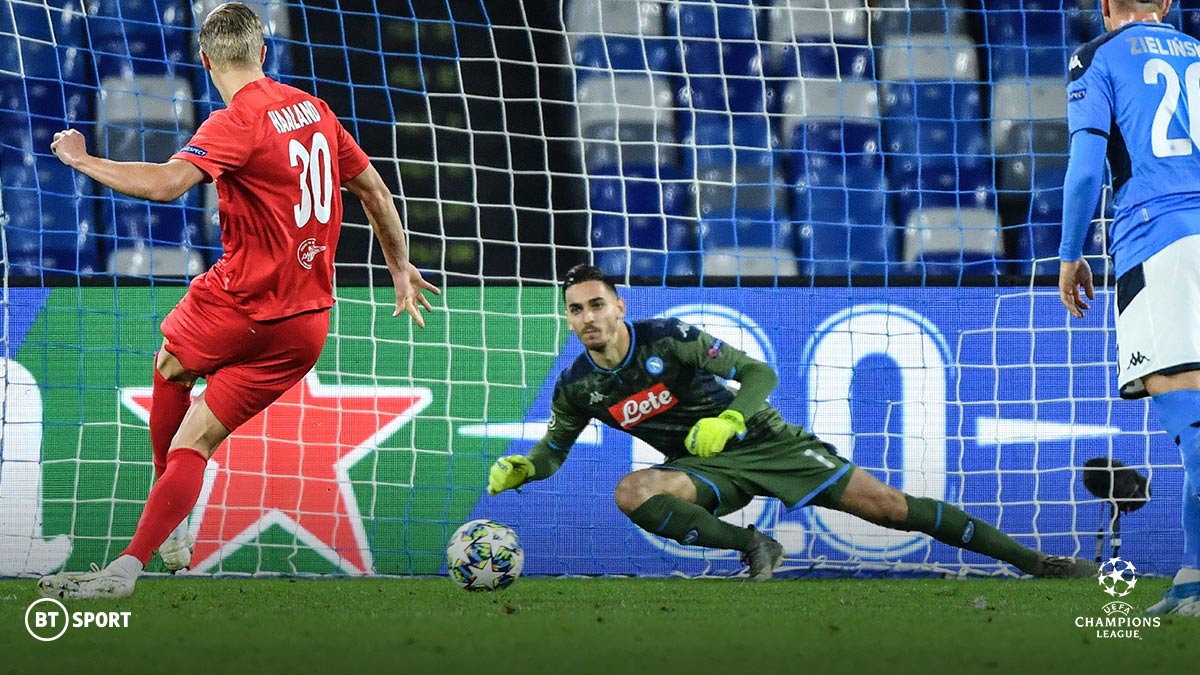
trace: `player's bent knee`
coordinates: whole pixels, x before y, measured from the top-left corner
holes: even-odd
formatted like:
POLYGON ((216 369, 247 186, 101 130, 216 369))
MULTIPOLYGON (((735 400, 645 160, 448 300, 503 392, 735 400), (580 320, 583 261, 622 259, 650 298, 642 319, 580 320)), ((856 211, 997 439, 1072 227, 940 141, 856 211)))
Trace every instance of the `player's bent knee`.
POLYGON ((614 498, 618 507, 622 512, 627 514, 631 513, 652 496, 653 492, 647 490, 640 472, 634 472, 622 478, 618 483, 614 491, 614 498))
POLYGON ((164 348, 158 351, 156 358, 155 366, 161 376, 165 379, 169 381, 181 383, 190 386, 196 381, 197 377, 185 369, 175 356, 171 354, 164 348))
POLYGON ((618 507, 626 514, 631 513, 652 497, 659 494, 669 494, 694 503, 696 499, 695 487, 688 476, 680 471, 652 469, 644 469, 628 474, 619 481, 614 492, 614 498, 618 507))

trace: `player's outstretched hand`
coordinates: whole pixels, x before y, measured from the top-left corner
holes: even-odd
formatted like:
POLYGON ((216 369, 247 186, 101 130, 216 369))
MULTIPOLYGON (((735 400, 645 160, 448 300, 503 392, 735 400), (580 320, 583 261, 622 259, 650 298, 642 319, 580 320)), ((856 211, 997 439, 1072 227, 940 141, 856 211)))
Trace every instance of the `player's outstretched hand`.
POLYGON ((488 494, 494 496, 506 490, 516 488, 533 478, 535 471, 533 463, 526 456, 516 455, 498 458, 490 469, 488 479, 488 494))
POLYGON ((407 311, 422 329, 425 325, 421 308, 428 312, 432 311, 432 306, 422 291, 429 291, 437 295, 441 295, 440 289, 423 278, 419 270, 409 262, 406 274, 393 275, 396 297, 396 308, 392 316, 399 316, 401 312, 407 311))
POLYGON ((1082 257, 1075 261, 1060 261, 1059 285, 1060 299, 1071 315, 1077 318, 1083 318, 1085 311, 1090 309, 1090 305, 1084 299, 1083 294, 1089 300, 1094 300, 1095 296, 1092 273, 1086 259, 1082 257), (1079 293, 1082 285, 1085 294, 1079 293))
POLYGON ((736 435, 740 437, 747 433, 743 415, 735 410, 725 410, 716 417, 704 418, 694 424, 685 439, 685 446, 689 453, 704 458, 712 457, 721 452, 729 440, 736 435))
POLYGON ((49 149, 65 164, 70 167, 74 167, 87 155, 86 142, 84 135, 77 130, 69 129, 55 133, 49 149))

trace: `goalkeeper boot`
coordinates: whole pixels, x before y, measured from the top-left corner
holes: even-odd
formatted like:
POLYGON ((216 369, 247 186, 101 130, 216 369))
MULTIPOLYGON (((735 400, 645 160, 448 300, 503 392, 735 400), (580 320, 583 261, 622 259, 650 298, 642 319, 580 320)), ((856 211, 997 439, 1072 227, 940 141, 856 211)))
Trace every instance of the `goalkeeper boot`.
POLYGON ((749 568, 748 578, 752 581, 764 581, 772 579, 774 570, 781 564, 784 556, 784 548, 779 542, 750 526, 753 534, 753 538, 747 548, 743 551, 741 559, 749 568))
POLYGON ((38 582, 39 593, 44 597, 66 600, 74 599, 123 598, 132 595, 137 576, 125 573, 111 566, 102 569, 92 562, 90 573, 62 573, 44 576, 38 582))
POLYGON ((1040 578, 1068 578, 1075 579, 1080 578, 1097 577, 1099 573, 1099 566, 1093 561, 1075 557, 1050 555, 1039 552, 1037 562, 1030 572, 1032 576, 1040 578))
POLYGON ((1185 616, 1200 616, 1200 581, 1182 584, 1174 585, 1165 592, 1161 600, 1145 610, 1145 614, 1156 615, 1179 614, 1185 616))
POLYGON ((168 571, 173 573, 190 568, 191 558, 195 539, 190 534, 186 534, 182 539, 169 538, 159 548, 157 552, 168 571))

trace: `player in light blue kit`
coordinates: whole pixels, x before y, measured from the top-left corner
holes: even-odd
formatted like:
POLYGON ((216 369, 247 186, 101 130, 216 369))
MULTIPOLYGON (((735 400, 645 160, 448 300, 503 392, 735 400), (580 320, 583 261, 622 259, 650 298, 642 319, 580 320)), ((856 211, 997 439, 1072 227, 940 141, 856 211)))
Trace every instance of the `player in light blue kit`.
POLYGON ((1183 515, 1184 557, 1171 589, 1146 613, 1200 616, 1200 219, 1200 42, 1160 22, 1170 7, 1170 1, 1101 0, 1107 33, 1079 48, 1070 59, 1066 101, 1071 150, 1066 177, 1059 287, 1061 300, 1073 316, 1081 318, 1094 294, 1091 270, 1082 256, 1083 240, 1103 186, 1106 154, 1114 196, 1114 213, 1109 246, 1117 272, 1118 382, 1123 399, 1151 396, 1162 425, 1181 450, 1185 472, 1183 515))

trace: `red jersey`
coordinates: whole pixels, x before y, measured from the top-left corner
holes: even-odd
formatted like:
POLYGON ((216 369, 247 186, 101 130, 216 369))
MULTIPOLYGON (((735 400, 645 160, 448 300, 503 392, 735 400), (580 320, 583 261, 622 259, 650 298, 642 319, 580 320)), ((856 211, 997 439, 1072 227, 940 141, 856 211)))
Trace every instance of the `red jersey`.
POLYGON ((332 306, 333 265, 343 213, 340 185, 365 171, 370 161, 322 99, 265 77, 244 86, 233 97, 227 109, 216 111, 201 125, 187 145, 171 157, 197 165, 217 185, 223 256, 205 273, 194 279, 188 293, 200 293, 233 305, 258 322, 332 306))

